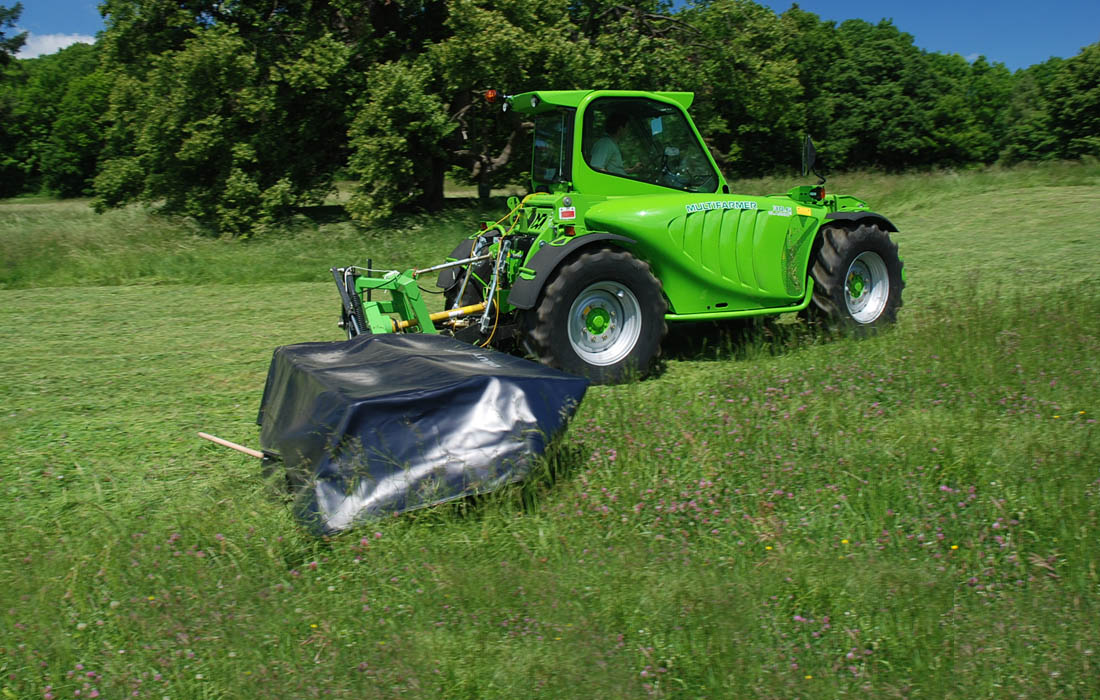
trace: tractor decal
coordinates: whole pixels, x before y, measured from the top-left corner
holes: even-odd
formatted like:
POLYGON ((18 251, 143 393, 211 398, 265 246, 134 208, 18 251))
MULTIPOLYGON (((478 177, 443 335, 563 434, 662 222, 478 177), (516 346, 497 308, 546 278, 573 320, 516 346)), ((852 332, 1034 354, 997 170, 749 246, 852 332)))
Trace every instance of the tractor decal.
POLYGON ((709 201, 698 203, 690 203, 685 206, 686 212, 691 213, 701 211, 725 209, 744 210, 753 210, 758 209, 758 203, 754 201, 709 201))

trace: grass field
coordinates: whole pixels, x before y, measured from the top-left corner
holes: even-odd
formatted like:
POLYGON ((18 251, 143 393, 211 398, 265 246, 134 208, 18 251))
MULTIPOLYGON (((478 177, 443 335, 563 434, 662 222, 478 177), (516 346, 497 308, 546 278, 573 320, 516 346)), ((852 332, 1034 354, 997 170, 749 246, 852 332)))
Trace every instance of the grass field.
MULTIPOLYGON (((277 484, 265 481, 255 461, 196 439, 198 429, 256 446, 255 417, 271 352, 276 345, 340 337, 329 266, 372 259, 397 266, 439 259, 482 213, 461 203, 438 219, 411 217, 377 230, 359 230, 325 210, 287 234, 243 242, 220 241, 136 208, 95 216, 84 203, 29 199, 0 202, 0 472, 7 505, 0 513, 0 698, 428 698, 757 697, 1086 698, 1100 696, 1100 461, 1096 441, 1100 364, 1100 164, 1085 163, 963 173, 836 177, 829 187, 866 197, 895 222, 909 280, 898 327, 868 340, 825 339, 794 325, 672 327, 661 376, 631 385, 593 388, 543 474, 503 493, 374 523, 332 540, 313 540, 295 527, 277 484)), ((738 189, 760 193, 785 189, 785 182, 753 181, 738 189)))

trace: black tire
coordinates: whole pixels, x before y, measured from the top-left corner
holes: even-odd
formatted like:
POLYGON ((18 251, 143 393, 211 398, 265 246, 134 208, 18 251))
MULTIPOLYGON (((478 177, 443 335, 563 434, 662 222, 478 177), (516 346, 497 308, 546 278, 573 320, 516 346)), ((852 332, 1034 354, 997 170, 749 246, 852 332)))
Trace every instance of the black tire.
MULTIPOLYGON (((462 300, 459 306, 467 306, 477 304, 483 301, 483 291, 481 287, 475 280, 471 280, 464 291, 462 300)), ((444 308, 448 310, 454 308, 456 298, 460 287, 460 282, 444 293, 444 308)))
MULTIPOLYGON (((478 281, 474 275, 488 283, 492 273, 492 262, 487 260, 473 264, 473 273, 470 278, 463 293, 460 307, 479 303, 484 300, 485 289, 478 281)), ((467 267, 456 268, 454 283, 444 291, 445 309, 452 309, 467 272, 467 267)))
POLYGON ((660 283, 653 275, 648 265, 625 251, 613 248, 596 248, 584 252, 563 264, 545 289, 537 306, 527 313, 527 347, 542 363, 576 374, 588 377, 600 384, 620 383, 634 375, 642 376, 651 370, 667 328, 664 318, 667 308, 660 283))
POLYGON ((903 264, 898 255, 898 248, 886 231, 874 224, 863 224, 853 229, 830 225, 823 227, 811 265, 810 273, 814 283, 813 297, 810 309, 813 315, 820 316, 833 328, 857 332, 873 330, 893 323, 902 304, 902 292, 905 285, 902 274, 903 264))

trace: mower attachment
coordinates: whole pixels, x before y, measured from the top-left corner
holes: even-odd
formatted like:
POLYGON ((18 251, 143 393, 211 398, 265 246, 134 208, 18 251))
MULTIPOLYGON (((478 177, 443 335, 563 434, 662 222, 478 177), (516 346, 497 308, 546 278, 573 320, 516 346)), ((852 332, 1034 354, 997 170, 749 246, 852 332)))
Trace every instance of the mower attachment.
POLYGON ((272 359, 258 420, 264 453, 280 455, 295 493, 294 515, 319 535, 344 530, 361 521, 490 491, 523 478, 556 434, 560 433, 586 392, 589 381, 514 356, 474 347, 445 335, 420 333, 363 334, 345 342, 315 342, 277 348, 272 359))
POLYGON ((402 272, 395 270, 376 270, 356 267, 334 268, 330 270, 338 288, 343 307, 341 324, 350 339, 362 333, 387 333, 414 330, 425 333, 436 333, 435 321, 450 321, 483 312, 488 304, 482 303, 464 306, 433 314, 429 313, 416 279, 424 274, 487 260, 492 257, 486 254, 446 263, 423 269, 413 269, 402 272), (371 299, 374 291, 387 291, 390 298, 376 301, 371 299), (390 314, 396 314, 402 320, 396 321, 390 314))

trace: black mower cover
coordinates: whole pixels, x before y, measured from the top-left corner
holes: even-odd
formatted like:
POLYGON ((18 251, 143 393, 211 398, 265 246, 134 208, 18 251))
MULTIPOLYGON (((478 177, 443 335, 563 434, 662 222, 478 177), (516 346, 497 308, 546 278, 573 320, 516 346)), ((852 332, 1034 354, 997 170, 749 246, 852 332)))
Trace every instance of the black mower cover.
POLYGON ((552 438, 561 431, 585 394, 589 381, 514 356, 475 347, 446 336, 418 333, 361 335, 349 341, 304 343, 275 349, 258 417, 264 452, 281 458, 295 492, 294 513, 306 526, 322 535, 344 530, 361 521, 489 491, 524 477, 552 438))

